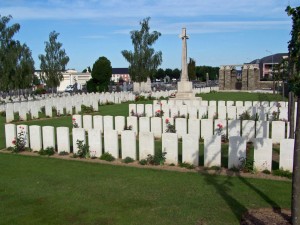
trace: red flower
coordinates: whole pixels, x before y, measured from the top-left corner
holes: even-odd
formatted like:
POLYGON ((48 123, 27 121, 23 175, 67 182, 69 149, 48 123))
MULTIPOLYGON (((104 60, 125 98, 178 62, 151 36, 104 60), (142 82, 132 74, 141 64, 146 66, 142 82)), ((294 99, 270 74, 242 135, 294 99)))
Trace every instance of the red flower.
POLYGON ((223 125, 221 124, 217 124, 217 125, 221 130, 223 127, 223 125))
POLYGON ((16 140, 13 140, 12 143, 13 144, 15 145, 16 144, 16 140))
POLYGON ((72 118, 72 120, 77 120, 74 118, 72 118))
POLYGON ((165 121, 166 125, 167 124, 169 123, 169 119, 167 118, 165 121))
POLYGON ((155 112, 160 113, 161 110, 158 110, 155 112))

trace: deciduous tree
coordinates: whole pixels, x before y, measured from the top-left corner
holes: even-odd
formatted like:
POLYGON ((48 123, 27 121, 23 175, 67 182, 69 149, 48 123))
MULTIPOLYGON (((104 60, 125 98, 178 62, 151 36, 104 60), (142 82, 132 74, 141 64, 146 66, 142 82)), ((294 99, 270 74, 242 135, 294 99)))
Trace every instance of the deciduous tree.
POLYGON ((157 52, 151 47, 162 34, 154 30, 152 33, 149 33, 150 28, 149 25, 150 16, 149 18, 144 19, 140 22, 141 28, 140 30, 134 30, 130 32, 131 36, 132 42, 134 49, 133 51, 124 50, 121 52, 123 56, 129 63, 129 73, 133 81, 139 82, 146 81, 148 77, 153 77, 157 68, 162 62, 162 51, 157 52))
POLYGON ((40 62, 41 60, 40 66, 42 74, 41 77, 48 87, 51 87, 53 92, 53 88, 58 87, 63 79, 63 71, 65 71, 66 65, 67 65, 69 61, 69 57, 67 55, 65 51, 66 50, 62 48, 62 43, 58 42, 57 39, 59 35, 60 34, 53 31, 49 33, 49 41, 45 42, 45 55, 41 54, 42 55, 39 55, 40 62))
POLYGON ((286 9, 287 14, 292 17, 292 21, 293 23, 291 33, 291 39, 288 43, 289 55, 289 67, 291 71, 290 81, 292 85, 292 89, 296 96, 298 97, 297 101, 298 103, 296 121, 296 130, 295 135, 294 154, 293 171, 292 192, 292 205, 291 209, 292 213, 292 225, 300 225, 300 167, 299 169, 300 163, 300 7, 291 8, 289 5, 286 9))
POLYGON ((188 74, 189 80, 196 80, 196 63, 194 59, 193 58, 189 58, 188 69, 188 74))

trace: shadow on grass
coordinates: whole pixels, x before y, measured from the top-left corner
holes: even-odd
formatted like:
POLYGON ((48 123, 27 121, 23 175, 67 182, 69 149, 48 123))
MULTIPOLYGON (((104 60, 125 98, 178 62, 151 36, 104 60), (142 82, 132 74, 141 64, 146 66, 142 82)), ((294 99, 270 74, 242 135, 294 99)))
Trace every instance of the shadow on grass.
MULTIPOLYGON (((233 178, 229 175, 224 181, 220 181, 217 176, 218 172, 216 171, 215 175, 208 174, 208 172, 201 172, 205 174, 205 179, 206 183, 215 189, 218 194, 226 203, 230 208, 233 214, 234 214, 238 221, 241 221, 242 215, 248 211, 248 210, 245 205, 238 201, 236 197, 235 198, 234 193, 231 193, 231 189, 234 185, 231 181, 233 178)), ((267 196, 267 195, 244 178, 240 176, 239 175, 237 171, 237 176, 242 183, 246 186, 252 190, 257 193, 257 195, 270 205, 271 209, 272 207, 275 212, 275 209, 280 209, 280 207, 277 203, 267 196)), ((256 221, 258 225, 259 224, 265 224, 260 220, 250 215, 248 215, 248 219, 252 220, 250 221, 256 221)))

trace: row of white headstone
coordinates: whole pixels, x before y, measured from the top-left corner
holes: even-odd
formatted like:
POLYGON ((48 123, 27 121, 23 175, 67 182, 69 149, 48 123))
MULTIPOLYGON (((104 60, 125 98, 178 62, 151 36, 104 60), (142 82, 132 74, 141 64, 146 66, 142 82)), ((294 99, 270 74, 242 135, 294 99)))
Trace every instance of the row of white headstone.
POLYGON ((48 118, 53 116, 52 108, 55 108, 57 113, 55 116, 64 114, 64 110, 66 114, 73 114, 73 107, 76 113, 80 113, 82 105, 88 106, 92 106, 94 111, 100 110, 98 104, 104 104, 110 102, 115 103, 119 103, 127 101, 131 101, 135 99, 135 96, 131 93, 121 92, 123 93, 96 93, 68 96, 57 98, 51 98, 43 100, 23 102, 7 103, 5 108, 6 114, 6 123, 10 122, 14 120, 14 113, 18 113, 21 121, 27 121, 27 114, 31 114, 32 119, 39 118, 39 113, 45 106, 45 113, 48 118))
POLYGON ((273 143, 278 143, 289 136, 289 123, 281 121, 271 121, 273 122, 265 121, 242 120, 202 119, 197 119, 175 118, 177 119, 166 117, 140 117, 130 116, 128 117, 120 116, 84 115, 73 115, 72 120, 79 128, 83 128, 86 130, 93 129, 99 129, 103 134, 107 130, 116 130, 120 135, 124 128, 130 128, 137 134, 140 132, 153 132, 155 138, 161 138, 163 133, 166 133, 167 127, 166 119, 170 124, 175 125, 176 132, 179 138, 186 134, 192 134, 203 139, 217 133, 217 130, 221 124, 222 128, 221 133, 228 137, 235 136, 242 136, 248 141, 253 141, 254 138, 272 138, 273 143), (271 135, 269 133, 271 123, 271 135))
POLYGON ((241 106, 221 106, 217 107, 216 105, 207 106, 181 105, 177 105, 145 104, 129 104, 129 115, 140 115, 150 117, 155 116, 156 113, 162 110, 165 116, 169 117, 184 116, 190 118, 207 118, 211 119, 215 118, 224 119, 239 119, 241 115, 247 112, 249 116, 255 118, 257 114, 259 120, 265 121, 267 120, 271 121, 276 119, 274 112, 278 114, 278 119, 283 120, 288 120, 288 107, 282 107, 279 108, 275 107, 270 107, 258 106, 260 107, 253 106, 249 107, 241 106), (277 113, 279 109, 279 114, 277 113))
MULTIPOLYGON (((140 132, 138 138, 139 147, 137 152, 136 132, 129 130, 121 131, 121 148, 119 148, 119 143, 118 132, 115 130, 108 130, 104 132, 104 143, 102 143, 102 135, 100 129, 89 129, 86 140, 86 131, 82 128, 72 128, 72 136, 73 154, 78 152, 77 140, 82 141, 89 146, 91 156, 100 157, 103 151, 109 153, 116 158, 123 158, 130 157, 136 160, 146 159, 148 154, 155 155, 154 134, 151 132, 140 132), (120 156, 119 149, 121 150, 120 156)), ((6 147, 14 147, 12 143, 22 129, 26 142, 26 146, 31 148, 34 152, 50 147, 57 148, 58 153, 62 152, 66 152, 70 153, 71 149, 70 142, 70 133, 68 127, 57 127, 55 136, 55 128, 51 126, 46 126, 42 127, 34 125, 30 126, 25 125, 5 124, 6 143, 6 147)), ((261 171, 266 169, 272 171, 272 140, 267 138, 254 138, 254 166, 257 170, 261 171)), ((221 136, 217 135, 212 135, 204 138, 204 160, 203 165, 206 167, 221 166, 221 136)), ((243 163, 246 158, 246 139, 242 137, 234 136, 229 138, 228 161, 228 168, 239 167, 243 163)), ((192 134, 186 134, 182 136, 182 161, 197 166, 199 165, 199 138, 192 134)), ((178 147, 179 145, 177 133, 164 133, 162 136, 162 151, 166 153, 166 164, 178 164, 178 147)), ((280 143, 280 151, 279 166, 283 169, 292 171, 294 139, 283 139, 280 143)))

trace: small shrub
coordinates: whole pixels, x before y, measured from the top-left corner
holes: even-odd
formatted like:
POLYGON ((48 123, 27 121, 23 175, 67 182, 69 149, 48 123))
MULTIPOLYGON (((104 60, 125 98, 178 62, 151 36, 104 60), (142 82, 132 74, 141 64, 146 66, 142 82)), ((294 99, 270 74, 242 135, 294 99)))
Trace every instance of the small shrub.
POLYGON ((276 176, 286 177, 290 179, 292 179, 292 172, 291 172, 287 170, 280 169, 272 171, 272 174, 276 176))
POLYGON ((168 117, 165 121, 166 125, 166 129, 165 132, 168 133, 176 133, 175 125, 172 125, 169 120, 168 117))
POLYGON ((176 164, 173 163, 169 164, 169 166, 176 166, 174 165, 176 164))
POLYGON ((184 163, 179 163, 179 166, 183 168, 192 169, 196 168, 195 167, 194 165, 186 162, 182 162, 184 163))
POLYGON ((160 152, 154 155, 154 156, 150 154, 149 153, 147 157, 146 161, 147 159, 147 164, 154 165, 163 165, 165 161, 166 157, 164 156, 168 153, 164 152, 160 152))
POLYGON ((254 160, 251 160, 244 157, 241 157, 239 158, 240 162, 240 170, 244 172, 249 172, 253 173, 254 171, 254 166, 253 168, 254 160))
POLYGON ((110 162, 115 160, 115 159, 110 153, 106 152, 107 153, 102 154, 100 158, 102 160, 109 161, 110 162))
POLYGON ((40 155, 45 155, 50 156, 55 154, 55 151, 53 147, 47 147, 46 149, 42 149, 37 153, 40 155))
POLYGON ((62 156, 67 155, 69 155, 69 153, 65 151, 61 151, 63 152, 59 152, 58 155, 62 156))
POLYGON ((230 168, 229 170, 233 172, 239 172, 240 170, 240 168, 233 166, 235 167, 230 168))
POLYGON ((147 160, 145 159, 143 159, 139 161, 139 164, 142 165, 147 165, 147 160))
POLYGON ((127 126, 125 124, 123 130, 132 130, 132 125, 127 126))
POLYGON ((262 173, 266 174, 270 174, 272 173, 268 170, 266 169, 262 171, 262 173))
POLYGON ((73 154, 77 156, 80 158, 89 158, 90 156, 89 147, 88 145, 83 143, 83 140, 77 140, 76 145, 77 143, 78 151, 76 154, 73 154))
POLYGON ((134 162, 134 159, 130 157, 126 157, 126 158, 122 160, 122 162, 127 164, 130 163, 134 162))

